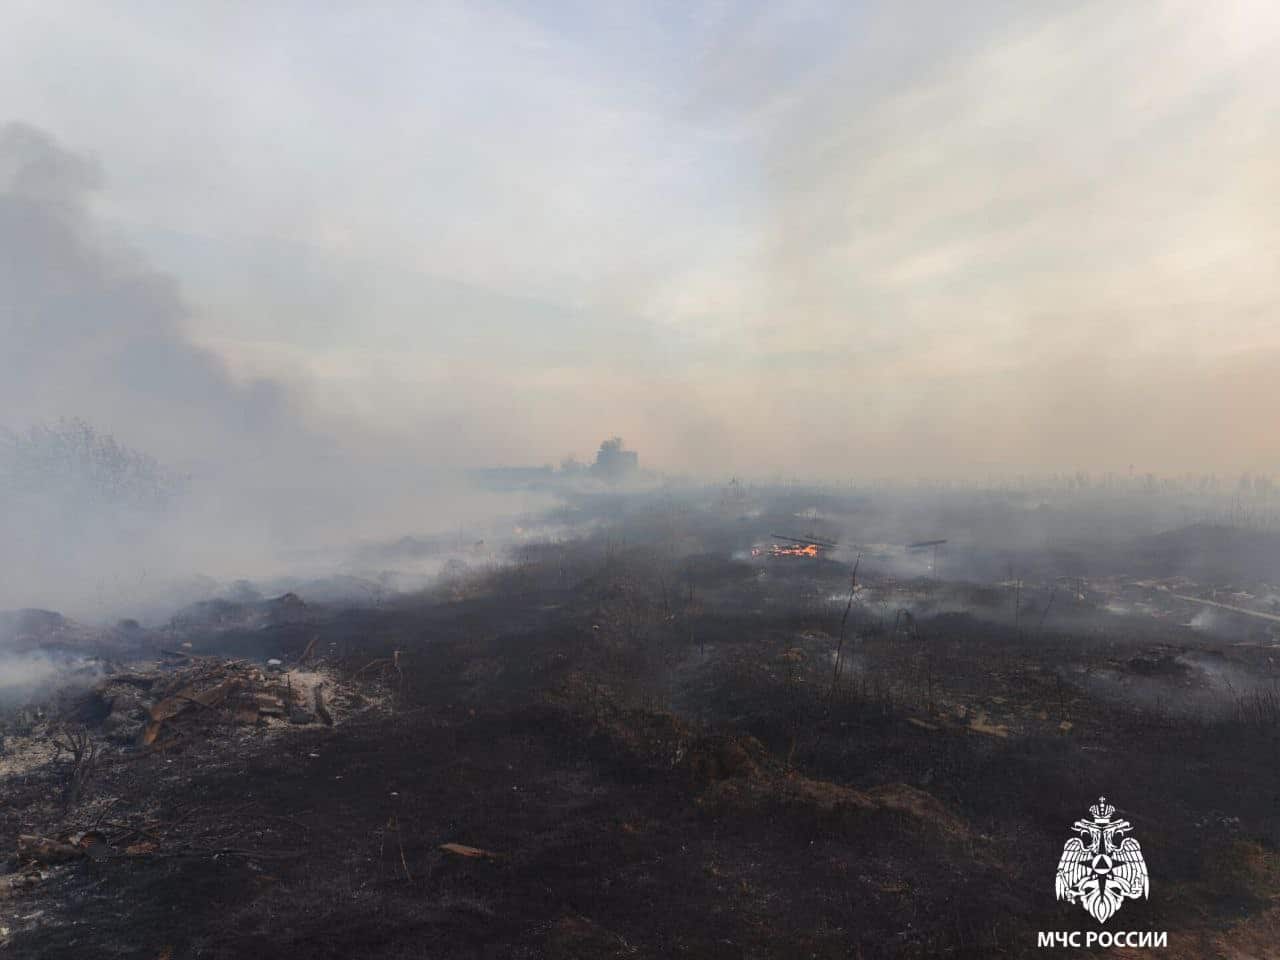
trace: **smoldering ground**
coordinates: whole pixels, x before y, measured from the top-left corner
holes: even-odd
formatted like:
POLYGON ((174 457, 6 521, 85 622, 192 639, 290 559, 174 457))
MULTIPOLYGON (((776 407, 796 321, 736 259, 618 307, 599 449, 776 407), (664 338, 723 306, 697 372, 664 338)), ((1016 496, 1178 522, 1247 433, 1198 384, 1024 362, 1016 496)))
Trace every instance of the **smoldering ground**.
POLYGON ((42 702, 55 692, 65 692, 88 688, 103 675, 99 664, 74 655, 61 656, 43 652, 15 653, 7 650, 0 639, 0 710, 32 702, 42 702))

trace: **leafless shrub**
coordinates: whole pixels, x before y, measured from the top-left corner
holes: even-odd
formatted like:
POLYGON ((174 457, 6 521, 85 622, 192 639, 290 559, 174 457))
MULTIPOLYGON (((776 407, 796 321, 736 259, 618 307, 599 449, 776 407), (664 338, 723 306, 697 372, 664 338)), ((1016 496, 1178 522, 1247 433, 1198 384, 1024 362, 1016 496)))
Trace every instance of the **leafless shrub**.
POLYGON ((52 740, 55 750, 55 761, 60 760, 65 752, 69 757, 69 766, 63 792, 63 805, 68 810, 72 809, 78 801, 87 782, 94 772, 98 757, 98 749, 85 727, 71 728, 63 726, 61 733, 52 740))

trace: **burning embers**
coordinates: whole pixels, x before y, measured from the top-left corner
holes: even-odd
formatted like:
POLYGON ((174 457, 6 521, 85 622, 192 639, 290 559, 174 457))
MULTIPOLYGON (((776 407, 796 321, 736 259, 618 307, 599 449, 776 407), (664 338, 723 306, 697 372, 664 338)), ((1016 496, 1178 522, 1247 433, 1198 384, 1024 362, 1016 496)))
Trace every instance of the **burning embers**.
POLYGON ((801 558, 820 559, 829 551, 837 547, 836 543, 811 536, 803 538, 793 538, 774 534, 774 543, 752 547, 752 557, 764 557, 771 559, 788 559, 801 558))
POLYGON ((773 558, 796 557, 805 557, 818 558, 821 554, 824 548, 814 543, 806 544, 771 544, 769 550, 769 556, 773 558))

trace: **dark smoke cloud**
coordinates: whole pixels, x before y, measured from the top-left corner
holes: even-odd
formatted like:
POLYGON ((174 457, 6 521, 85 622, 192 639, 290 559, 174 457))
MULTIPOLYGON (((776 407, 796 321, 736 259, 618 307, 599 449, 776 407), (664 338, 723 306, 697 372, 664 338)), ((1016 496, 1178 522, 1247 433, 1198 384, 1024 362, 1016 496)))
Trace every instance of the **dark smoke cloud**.
POLYGON ((63 148, 45 132, 24 124, 10 124, 0 129, 0 330, 5 349, 0 354, 0 400, 11 427, 37 418, 87 416, 126 434, 125 439, 152 449, 156 454, 196 461, 207 449, 223 449, 229 441, 263 449, 287 425, 289 398, 280 385, 264 379, 244 385, 234 383, 217 357, 191 343, 182 328, 187 311, 172 280, 150 270, 123 251, 110 249, 94 229, 88 205, 102 178, 96 164, 63 148))
POLYGON ((144 509, 90 500, 67 503, 65 492, 6 497, 0 508, 0 563, 5 568, 0 607, 49 606, 88 617, 132 615, 164 607, 162 597, 192 599, 196 575, 267 576, 286 570, 285 556, 301 548, 345 546, 352 537, 431 530, 437 523, 463 524, 493 509, 463 497, 449 475, 426 469, 421 451, 381 444, 378 438, 309 412, 304 383, 287 386, 270 378, 237 379, 216 355, 196 344, 187 332, 188 309, 174 281, 150 267, 96 224, 91 201, 103 179, 97 165, 33 126, 13 123, 0 129, 0 424, 13 440, 36 426, 88 421, 96 431, 190 479, 182 496, 162 509, 144 509))

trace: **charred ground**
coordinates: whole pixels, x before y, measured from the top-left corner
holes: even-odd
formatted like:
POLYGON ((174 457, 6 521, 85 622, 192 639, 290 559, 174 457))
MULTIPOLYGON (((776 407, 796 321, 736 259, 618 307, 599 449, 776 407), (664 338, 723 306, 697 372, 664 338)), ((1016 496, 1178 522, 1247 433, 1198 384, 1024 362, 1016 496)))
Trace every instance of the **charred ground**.
POLYGON ((74 803, 67 803, 68 755, 51 750, 0 778, 2 836, 94 837, 94 851, 53 867, 17 857, 0 913, 10 955, 40 957, 762 957, 1017 956, 1035 954, 1035 931, 1090 927, 1088 916, 1053 899, 1052 874, 1072 822, 1103 792, 1135 826, 1153 876, 1151 899, 1124 906, 1124 929, 1170 931, 1170 956, 1243 956, 1275 937, 1280 879, 1271 859, 1280 837, 1280 708, 1273 692, 1270 635, 1223 639, 1163 618, 1107 614, 1108 596, 1056 587, 1053 577, 1014 586, 910 575, 864 558, 849 606, 852 566, 844 558, 763 563, 743 559, 753 537, 797 515, 787 503, 751 520, 671 505, 554 543, 525 545, 500 566, 450 569, 433 590, 372 605, 316 604, 299 597, 194 608, 163 629, 114 631, 110 655, 153 673, 282 658, 284 674, 321 673, 336 693, 336 722, 235 724, 228 711, 201 710, 190 733, 145 750, 109 734, 101 684, 8 720, 10 753, 79 730, 101 746, 98 762, 74 803), (176 646, 186 658, 151 663, 176 646))

